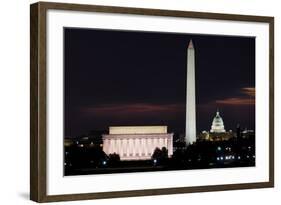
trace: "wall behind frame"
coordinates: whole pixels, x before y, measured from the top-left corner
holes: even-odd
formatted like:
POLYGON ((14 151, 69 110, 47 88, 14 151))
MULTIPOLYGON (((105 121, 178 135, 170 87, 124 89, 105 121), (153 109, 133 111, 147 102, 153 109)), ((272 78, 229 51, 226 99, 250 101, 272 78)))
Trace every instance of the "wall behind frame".
MULTIPOLYGON (((1 143, 0 152, 1 165, 0 178, 1 193, 0 204, 35 204, 29 200, 29 88, 29 4, 36 2, 34 1, 11 0, 9 1, 3 1, 0 10, 1 23, 0 42, 0 91, 1 95, 0 106, 1 143)), ((152 202, 156 204, 168 204, 185 202, 189 204, 205 204, 207 200, 209 205, 216 204, 228 204, 228 205, 261 203, 276 204, 281 193, 280 164, 277 156, 281 156, 281 152, 278 146, 281 142, 279 137, 281 133, 277 125, 280 124, 280 113, 281 95, 278 91, 281 86, 280 55, 280 49, 281 21, 280 23, 281 15, 279 11, 280 5, 279 1, 269 0, 265 1, 255 0, 250 1, 240 0, 233 1, 223 0, 153 0, 88 0, 72 1, 60 0, 60 2, 71 3, 99 4, 104 5, 138 7, 164 9, 182 10, 253 15, 262 15, 275 16, 275 91, 275 121, 276 125, 275 136, 275 154, 276 158, 275 162, 276 184, 274 189, 247 190, 203 193, 176 195, 133 198, 111 199, 94 201, 94 203, 98 205, 120 204, 127 205, 135 204, 140 205, 152 202)), ((80 202, 65 202, 59 204, 92 204, 93 201, 78 201, 80 202)))

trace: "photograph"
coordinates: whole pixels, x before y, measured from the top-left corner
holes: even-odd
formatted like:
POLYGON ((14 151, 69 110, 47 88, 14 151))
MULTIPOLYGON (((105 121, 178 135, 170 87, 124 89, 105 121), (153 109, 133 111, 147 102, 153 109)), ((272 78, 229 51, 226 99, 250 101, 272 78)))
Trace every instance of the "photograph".
POLYGON ((65 3, 40 2, 30 5, 30 199, 37 202, 49 202, 161 195, 274 187, 274 17, 245 14, 180 10, 65 3))
POLYGON ((63 103, 64 171, 64 176, 84 175, 181 170, 212 169, 223 169, 241 167, 252 167, 256 166, 255 155, 255 126, 255 96, 256 88, 255 84, 256 40, 254 36, 209 35, 205 34, 128 30, 63 27, 63 103))

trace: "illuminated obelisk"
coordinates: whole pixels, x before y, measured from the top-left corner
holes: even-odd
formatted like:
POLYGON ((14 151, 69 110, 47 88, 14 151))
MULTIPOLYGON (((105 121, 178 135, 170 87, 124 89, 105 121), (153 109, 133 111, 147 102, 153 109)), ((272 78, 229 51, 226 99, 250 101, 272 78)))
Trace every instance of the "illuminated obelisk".
POLYGON ((196 109, 195 88, 195 52, 192 40, 190 40, 187 51, 187 73, 186 102, 186 136, 185 134, 186 145, 195 143, 196 141, 196 109))

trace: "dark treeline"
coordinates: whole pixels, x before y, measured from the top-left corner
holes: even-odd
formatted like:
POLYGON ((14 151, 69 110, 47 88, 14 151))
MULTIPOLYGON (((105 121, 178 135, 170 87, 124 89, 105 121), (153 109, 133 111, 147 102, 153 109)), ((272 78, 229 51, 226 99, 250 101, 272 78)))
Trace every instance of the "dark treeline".
POLYGON ((168 151, 166 147, 156 148, 150 160, 128 161, 120 161, 120 157, 118 154, 114 153, 107 155, 103 152, 101 144, 88 143, 88 144, 74 143, 70 146, 65 147, 65 175, 88 174, 111 173, 117 173, 145 171, 177 170, 194 169, 220 168, 235 167, 255 166, 255 139, 253 135, 252 137, 241 139, 234 138, 227 141, 199 141, 191 145, 187 146, 176 147, 172 157, 168 158, 168 151))

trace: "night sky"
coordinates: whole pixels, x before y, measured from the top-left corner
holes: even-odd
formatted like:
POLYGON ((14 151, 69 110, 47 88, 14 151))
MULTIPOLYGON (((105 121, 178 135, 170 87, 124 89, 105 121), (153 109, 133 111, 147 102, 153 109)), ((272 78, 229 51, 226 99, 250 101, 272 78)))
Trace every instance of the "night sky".
POLYGON ((107 130, 110 125, 168 125, 169 132, 185 133, 186 97, 186 80, 187 48, 189 40, 192 39, 195 47, 196 79, 196 93, 197 131, 210 130, 211 122, 218 108, 224 121, 226 130, 235 129, 238 123, 244 128, 255 129, 255 39, 246 37, 217 36, 213 35, 195 35, 172 33, 144 32, 86 29, 64 28, 64 114, 65 136, 72 137, 87 133, 91 130, 107 130))

